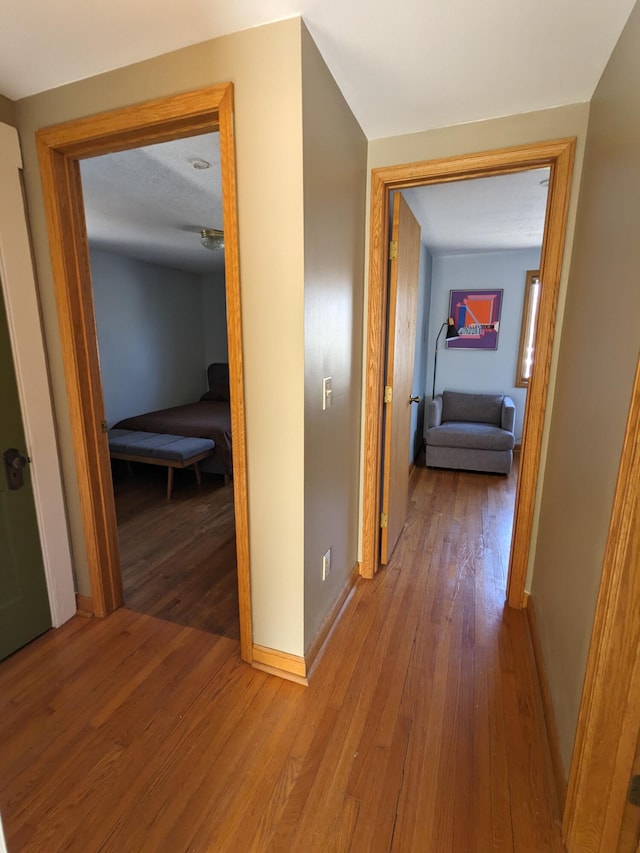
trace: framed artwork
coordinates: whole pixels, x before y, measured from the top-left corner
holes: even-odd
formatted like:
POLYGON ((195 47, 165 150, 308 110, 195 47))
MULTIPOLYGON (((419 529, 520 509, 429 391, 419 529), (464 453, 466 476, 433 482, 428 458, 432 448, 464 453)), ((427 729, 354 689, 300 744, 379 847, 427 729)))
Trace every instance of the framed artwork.
POLYGON ((459 338, 446 341, 447 349, 454 349, 498 350, 498 339, 503 293, 503 289, 484 289, 482 290, 450 290, 450 298, 449 315, 452 319, 459 338))

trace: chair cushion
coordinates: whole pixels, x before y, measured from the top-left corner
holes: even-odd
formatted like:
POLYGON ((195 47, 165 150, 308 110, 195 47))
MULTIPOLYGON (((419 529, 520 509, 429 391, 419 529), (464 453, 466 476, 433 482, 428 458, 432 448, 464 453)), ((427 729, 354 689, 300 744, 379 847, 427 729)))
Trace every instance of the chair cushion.
POLYGON ((453 447, 482 450, 511 450, 514 446, 514 434, 490 424, 482 423, 447 422, 439 426, 430 428, 426 432, 426 443, 432 446, 453 447))
POLYGON ((442 394, 443 399, 442 416, 442 421, 469 422, 490 424, 500 426, 501 420, 502 405, 504 398, 503 394, 467 393, 445 390, 442 394))

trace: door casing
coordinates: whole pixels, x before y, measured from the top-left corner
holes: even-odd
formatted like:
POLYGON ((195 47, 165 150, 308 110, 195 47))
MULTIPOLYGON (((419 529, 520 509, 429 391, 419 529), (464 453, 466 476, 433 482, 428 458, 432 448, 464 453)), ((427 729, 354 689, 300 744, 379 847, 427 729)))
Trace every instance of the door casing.
POLYGON ((0 266, 0 286, 3 290, 28 454, 31 459, 31 476, 53 626, 59 627, 76 613, 76 606, 72 562, 47 365, 21 178, 22 161, 17 130, 5 124, 0 123, 0 266))
POLYGON ((509 605, 516 608, 525 607, 525 586, 534 513, 558 297, 575 145, 575 137, 447 158, 373 169, 371 179, 368 314, 365 411, 362 544, 362 577, 372 578, 379 567, 379 519, 382 419, 388 251, 387 229, 390 191, 407 188, 511 173, 537 168, 550 168, 550 176, 540 269, 543 286, 539 308, 535 345, 536 356, 527 396, 509 568, 507 594, 509 605))
MULTIPOLYGON (((627 853, 630 849, 627 836, 629 812, 639 807, 627 804, 627 794, 634 763, 640 732, 640 577, 638 570, 640 551, 640 358, 638 358, 603 561, 603 566, 586 669, 569 776, 566 806, 563 822, 563 838, 569 851, 584 853, 627 853)), ((639 821, 636 815, 630 819, 634 837, 639 821)))
POLYGON ((252 634, 243 368, 232 83, 226 83, 84 118, 40 130, 36 136, 47 223, 63 355, 94 613, 104 617, 123 603, 115 513, 107 438, 102 429, 104 415, 93 307, 89 259, 79 163, 80 159, 219 130, 225 236, 225 265, 230 384, 241 657, 250 662, 252 655, 252 634))

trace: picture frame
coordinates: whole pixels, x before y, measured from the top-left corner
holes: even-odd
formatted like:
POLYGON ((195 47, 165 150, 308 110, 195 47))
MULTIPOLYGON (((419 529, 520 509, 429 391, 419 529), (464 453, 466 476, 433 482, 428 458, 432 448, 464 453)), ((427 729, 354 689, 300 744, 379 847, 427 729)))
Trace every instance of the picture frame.
POLYGON ((450 290, 449 316, 453 319, 458 338, 445 341, 448 349, 497 350, 500 321, 503 298, 503 289, 475 289, 471 290, 450 290))

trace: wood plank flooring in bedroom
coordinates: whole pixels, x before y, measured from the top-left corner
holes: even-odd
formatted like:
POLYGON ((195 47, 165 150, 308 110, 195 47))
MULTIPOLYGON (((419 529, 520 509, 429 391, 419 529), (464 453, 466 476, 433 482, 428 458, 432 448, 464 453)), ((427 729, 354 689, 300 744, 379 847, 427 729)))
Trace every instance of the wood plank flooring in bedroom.
POLYGON ((224 485, 222 475, 203 474, 202 486, 198 487, 192 470, 176 471, 173 498, 167 502, 165 488, 166 470, 134 464, 131 475, 123 464, 114 468, 114 487, 122 572, 126 606, 137 612, 234 639, 239 639, 239 626, 233 495, 233 483, 224 485))
POLYGON ((246 853, 325 853, 330 850, 357 853, 558 853, 562 850, 549 754, 526 614, 504 608, 504 588, 513 506, 513 478, 419 469, 411 482, 410 518, 389 565, 372 580, 359 582, 306 688, 250 668, 240 662, 238 642, 122 609, 105 620, 77 617, 57 631, 52 631, 0 664, 0 805, 11 853, 246 853))

